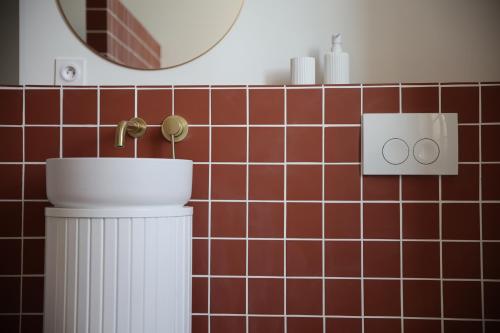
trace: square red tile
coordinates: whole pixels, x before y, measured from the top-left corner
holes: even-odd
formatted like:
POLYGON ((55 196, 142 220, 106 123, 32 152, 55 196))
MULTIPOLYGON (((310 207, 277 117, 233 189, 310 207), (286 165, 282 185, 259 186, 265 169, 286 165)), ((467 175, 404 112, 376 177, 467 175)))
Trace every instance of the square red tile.
POLYGON ((286 284, 286 310, 288 315, 322 315, 322 279, 287 279, 286 284))
POLYGON ((364 276, 373 277, 400 277, 400 247, 399 242, 364 241, 363 246, 363 254, 364 276))
POLYGON ((498 182, 500 175, 500 164, 484 164, 481 166, 482 170, 482 200, 500 200, 500 186, 498 186, 498 182))
POLYGON ((246 89, 213 89, 211 92, 211 100, 212 124, 246 124, 246 89))
POLYGON ((279 238, 283 237, 283 229, 284 211, 283 204, 281 203, 254 202, 248 204, 248 233, 249 237, 262 238, 279 238))
POLYGON ((262 332, 271 333, 284 333, 284 317, 249 317, 249 333, 258 333, 262 332))
POLYGON ((500 125, 484 125, 481 127, 482 145, 482 161, 492 162, 500 162, 500 149, 497 142, 500 142, 500 125))
MULTIPOLYGON (((155 128, 150 128, 141 138, 137 140, 137 156, 145 158, 172 158, 172 147, 171 143, 164 138, 159 129, 155 128)), ((134 140, 128 136, 126 139, 132 141, 134 140)), ((130 142, 130 145, 133 145, 133 142, 130 142)))
POLYGON ((439 239, 439 205, 430 203, 403 203, 403 228, 402 232, 405 239, 439 239))
POLYGON ((209 93, 208 89, 174 89, 174 106, 175 114, 182 116, 187 120, 189 124, 209 124, 209 93))
POLYGON ((365 87, 363 90, 363 113, 399 113, 399 88, 395 87, 379 88, 365 87))
POLYGON ((318 127, 287 127, 287 161, 292 162, 322 162, 322 129, 318 127))
POLYGON ((315 317, 291 317, 289 316, 286 318, 287 322, 287 333, 301 333, 305 332, 310 333, 323 333, 323 319, 315 317))
POLYGON ((198 278, 194 277, 192 280, 192 313, 208 313, 208 278, 198 278))
POLYGON ((287 200, 322 200, 322 168, 318 165, 287 165, 287 200))
POLYGON ((126 137, 125 146, 121 148, 114 147, 115 127, 99 127, 99 157, 134 157, 134 142, 131 137, 126 137))
POLYGON ((459 153, 459 162, 475 162, 479 161, 479 126, 458 126, 458 135, 459 143, 458 141, 459 153))
POLYGON ((245 279, 235 278, 211 278, 210 283, 210 313, 222 313, 241 314, 245 313, 245 301, 246 297, 245 284, 245 279))
POLYGON ((217 162, 242 162, 246 161, 246 144, 247 146, 246 137, 247 135, 246 128, 238 127, 212 127, 212 161, 217 162))
POLYGON ((500 240, 500 203, 483 203, 482 210, 482 223, 483 239, 488 240, 500 240))
POLYGON ((44 298, 43 300, 44 288, 44 277, 23 277, 22 284, 22 313, 39 313, 43 312, 43 306, 44 298))
POLYGON ((252 314, 284 314, 284 279, 248 279, 248 312, 252 314))
POLYGON ((495 86, 483 86, 481 89, 481 98, 482 118, 482 122, 500 122, 500 114, 498 111, 500 108, 500 84, 495 86))
POLYGON ((211 183, 212 187, 212 199, 245 199, 246 185, 246 167, 242 165, 212 165, 212 179, 211 183))
POLYGON ((128 120, 134 116, 135 108, 135 94, 133 89, 100 89, 100 124, 107 124, 116 125, 119 121, 128 120))
POLYGON ((403 87, 402 90, 402 112, 407 113, 435 113, 439 112, 439 87, 403 87))
POLYGON ((21 239, 0 239, 0 252, 4 254, 3 257, 2 264, 0 267, 0 275, 17 275, 21 273, 21 239))
POLYGON ((381 332, 388 333, 401 333, 401 319, 393 319, 371 318, 366 318, 364 322, 365 333, 377 333, 381 332))
POLYGON ((97 124, 97 90, 93 89, 63 89, 63 124, 97 124))
MULTIPOLYGON (((208 237, 208 202, 188 202, 187 205, 193 207, 193 237, 208 237)), ((213 207, 212 210, 213 213, 213 207)), ((213 222, 213 217, 212 220, 213 222)), ((213 229, 213 224, 212 227, 213 229)))
POLYGON ((480 321, 471 321, 451 320, 444 320, 444 333, 483 333, 482 322, 480 321))
POLYGON ((20 277, 4 277, 0 276, 0 293, 2 296, 0 303, 0 311, 3 313, 18 313, 20 306, 20 277))
POLYGON ((399 200, 399 176, 380 176, 363 176, 363 200, 399 200))
POLYGON ((351 203, 334 203, 330 204, 325 204, 325 238, 359 238, 360 234, 360 205, 351 203))
POLYGON ((439 278, 440 274, 440 251, 438 242, 427 242, 423 241, 419 242, 411 241, 405 241, 403 244, 403 276, 406 278, 439 278))
MULTIPOLYGON (((7 332, 18 332, 19 330, 20 320, 20 316, 18 315, 7 315, 3 314, 5 315, 0 316, 0 327, 7 332)), ((40 332, 43 330, 39 330, 40 332)))
POLYGON ((443 316, 447 318, 481 318, 481 283, 478 281, 443 281, 443 299, 444 311, 443 316))
POLYGON ((192 244, 192 275, 204 275, 208 274, 208 241, 205 239, 193 239, 192 244))
POLYGON ((362 333, 362 319, 352 318, 326 318, 326 332, 329 333, 343 332, 348 333, 362 333))
MULTIPOLYGON (((499 331, 500 331, 500 322, 498 321, 487 321, 485 324, 485 332, 488 333, 495 333, 499 331)), ((500 308, 500 306, 493 303, 493 308, 497 308, 496 309, 500 308)), ((498 299, 493 299, 493 301, 497 300, 498 299)), ((482 327, 481 328, 482 330, 482 327)))
POLYGON ((400 211, 399 204, 391 204, 387 203, 377 204, 372 203, 368 204, 366 202, 363 206, 363 214, 364 218, 363 223, 364 231, 363 235, 365 239, 400 239, 400 211))
POLYGON ((284 124, 284 89, 254 89, 249 90, 249 118, 250 124, 284 124))
POLYGON ((446 203, 442 205, 442 219, 443 227, 442 225, 443 239, 453 239, 464 240, 469 239, 474 240, 478 240, 480 236, 479 217, 479 204, 462 203, 458 204, 452 203, 446 203))
POLYGON ((251 127, 249 130, 249 162, 283 162, 284 158, 284 129, 276 127, 251 127))
POLYGON ((0 165, 0 182, 2 185, 0 188, 0 199, 21 199, 21 193, 22 181, 21 183, 22 175, 22 165, 0 165))
POLYGON ((0 124, 5 125, 20 125, 22 122, 22 111, 23 97, 23 93, 21 89, 0 89, 0 99, 2 102, 0 106, 0 124))
POLYGON ((431 333, 441 333, 441 320, 421 319, 404 319, 404 331, 407 333, 418 333, 422 332, 431 333))
POLYGON ((246 322, 245 317, 241 316, 211 316, 210 319, 210 332, 215 333, 222 333, 241 332, 245 331, 246 322))
POLYGON ((361 268, 361 243, 358 241, 327 241, 325 244, 325 272, 326 276, 335 277, 355 277, 360 276, 361 268))
POLYGON ((21 236, 22 222, 22 207, 21 202, 0 202, 0 210, 2 213, 2 223, 0 223, 0 237, 17 237, 21 236))
POLYGON ((63 157, 97 157, 97 128, 77 127, 67 127, 63 129, 63 157))
POLYGON ((325 200, 360 200, 360 167, 357 165, 325 165, 325 200))
POLYGON ((249 168, 249 200, 282 200, 284 193, 284 167, 279 165, 251 165, 249 168))
POLYGON ((360 124, 361 102, 361 89, 357 88, 331 88, 333 89, 325 88, 325 122, 329 124, 360 124))
POLYGON ((284 271, 284 250, 283 241, 271 240, 250 240, 248 243, 248 275, 255 276, 282 276, 284 271))
MULTIPOLYGON (((500 283, 496 281, 494 282, 484 282, 484 307, 485 317, 489 319, 500 319, 500 298, 497 296, 500 295, 500 283)), ((494 332, 493 330, 490 332, 494 332)), ((498 322, 497 325, 498 327, 498 322)))
POLYGON ((326 315, 345 316, 361 316, 361 281, 357 279, 353 280, 344 279, 336 280, 329 279, 325 281, 325 305, 326 315))
POLYGON ((322 238, 322 205, 318 203, 287 203, 287 238, 322 238))
MULTIPOLYGON (((209 131, 208 127, 193 127, 189 129, 187 137, 180 144, 175 144, 175 148, 176 158, 186 159, 190 159, 196 162, 208 162, 209 158, 209 131)), ((167 143, 166 147, 167 151, 162 153, 170 155, 172 148, 171 143, 168 143, 162 136, 161 139, 165 143, 167 143)))
POLYGON ((211 240, 211 254, 210 252, 211 272, 212 275, 245 275, 246 269, 246 263, 245 259, 246 255, 246 242, 243 240, 211 240))
POLYGON ((47 124, 56 125, 60 123, 60 96, 59 89, 27 89, 25 93, 25 122, 28 124, 47 124))
POLYGON ((0 157, 0 162, 21 162, 23 159, 23 133, 22 128, 18 127, 5 127, 1 129, 0 136, 0 140, 5 143, 2 155, 0 157))
POLYGON ((401 316, 400 297, 400 280, 364 280, 364 302, 365 315, 370 316, 401 316))
POLYGON ((138 90, 137 95, 137 107, 138 116, 142 118, 150 125, 160 125, 166 117, 172 114, 172 91, 168 89, 157 90, 153 89, 149 89, 145 90, 138 90))
POLYGON ((322 241, 286 241, 286 272, 287 276, 322 276, 322 241))
POLYGON ((213 202, 211 205, 211 233, 212 237, 245 237, 246 233, 246 207, 245 203, 231 202, 213 202))
POLYGON ((480 278, 481 273, 480 250, 480 243, 464 242, 443 242, 442 248, 443 258, 443 277, 446 278, 464 279, 471 278, 480 278))
POLYGON ((441 294, 440 283, 439 281, 419 280, 405 280, 403 284, 403 291, 404 299, 403 303, 404 315, 406 317, 441 317, 441 310, 440 306, 441 294))
POLYGON ((325 162, 360 162, 360 127, 327 127, 325 130, 325 162))
POLYGON ((402 176, 402 200, 439 200, 439 176, 402 176))
POLYGON ((33 161, 44 162, 46 159, 51 158, 59 157, 59 150, 60 138, 59 140, 60 130, 56 127, 27 127, 25 130, 25 143, 26 161, 33 161))
POLYGON ((23 230, 24 236, 38 236, 42 237, 45 236, 45 216, 44 212, 46 207, 50 207, 52 205, 48 202, 24 202, 24 226, 23 230))
POLYGON ((25 239, 23 242, 23 274, 44 274, 45 242, 43 239, 25 239))
POLYGON ((479 176, 478 165, 459 165, 459 171, 458 175, 452 176, 442 176, 442 200, 478 200, 479 176))
POLYGON ((441 112, 446 113, 458 113, 458 119, 459 123, 474 123, 478 122, 479 116, 479 91, 478 87, 442 87, 441 92, 441 112))
POLYGON ((322 124, 322 89, 287 89, 287 124, 322 124))
POLYGON ((45 165, 26 165, 25 168, 24 193, 24 199, 46 199, 46 182, 45 165))
POLYGON ((208 199, 208 185, 209 171, 207 165, 193 165, 193 181, 192 196, 191 194, 192 199, 208 199))
POLYGON ((498 259, 498 255, 500 252, 500 243, 483 243, 483 259, 484 279, 500 279, 500 262, 498 259))

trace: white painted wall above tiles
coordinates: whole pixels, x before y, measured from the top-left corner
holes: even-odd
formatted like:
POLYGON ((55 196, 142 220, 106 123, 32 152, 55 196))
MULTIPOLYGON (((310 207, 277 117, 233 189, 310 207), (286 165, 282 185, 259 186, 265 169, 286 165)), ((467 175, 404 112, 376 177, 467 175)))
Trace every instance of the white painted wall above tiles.
MULTIPOLYGON (((329 47, 331 34, 338 31, 344 34, 345 48, 351 55, 351 80, 355 82, 372 83, 377 82, 500 81, 500 46, 498 42, 500 29, 500 2, 496 0, 320 0, 246 0, 240 18, 225 39, 207 54, 190 63, 176 68, 156 71, 143 71, 127 69, 101 59, 83 46, 66 26, 57 9, 56 0, 20 0, 20 84, 53 84, 55 57, 82 57, 87 59, 87 84, 276 84, 289 83, 289 58, 301 55, 321 56, 329 47)), ((323 77, 318 69, 318 84, 323 77)))

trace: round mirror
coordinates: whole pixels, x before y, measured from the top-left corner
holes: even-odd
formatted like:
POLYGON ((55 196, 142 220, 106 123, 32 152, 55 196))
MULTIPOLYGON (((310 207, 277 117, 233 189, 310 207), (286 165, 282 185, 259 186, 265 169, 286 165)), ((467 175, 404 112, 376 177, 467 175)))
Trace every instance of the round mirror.
POLYGON ((97 54, 111 61, 124 66, 139 69, 156 69, 174 67, 188 62, 206 53, 218 43, 229 31, 235 22, 242 8, 243 0, 84 0, 58 0, 59 7, 68 25, 79 39, 97 54))

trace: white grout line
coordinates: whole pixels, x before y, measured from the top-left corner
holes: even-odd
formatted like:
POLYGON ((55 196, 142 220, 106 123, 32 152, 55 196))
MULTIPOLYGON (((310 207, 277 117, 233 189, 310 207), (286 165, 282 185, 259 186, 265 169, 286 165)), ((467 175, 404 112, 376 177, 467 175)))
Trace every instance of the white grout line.
POLYGON ((246 131, 246 171, 245 198, 246 202, 245 207, 245 228, 246 226, 245 235, 245 273, 246 271, 245 280, 245 284, 246 290, 245 297, 246 301, 245 306, 245 312, 246 332, 249 332, 249 284, 248 280, 249 272, 249 244, 248 240, 249 236, 249 196, 249 154, 250 150, 249 133, 249 92, 247 87, 245 91, 246 96, 246 122, 247 126, 246 131))
POLYGON ((59 86, 59 126, 58 124, 59 130, 59 157, 63 157, 63 123, 64 125, 63 119, 64 115, 63 110, 63 97, 64 99, 62 86, 59 86))
POLYGON ((22 333, 22 325, 23 295, 23 286, 24 264, 24 232, 25 204, 24 200, 25 196, 25 178, 26 168, 24 163, 26 159, 26 135, 24 126, 26 122, 26 91, 23 85, 22 96, 22 126, 23 124, 22 133, 22 158, 23 164, 21 168, 22 175, 21 176, 21 252, 20 256, 21 260, 20 267, 20 288, 19 293, 20 297, 19 304, 19 333, 22 333))
MULTIPOLYGON (((322 179, 321 192, 321 218, 322 238, 321 236, 322 242, 322 304, 323 326, 323 333, 326 333, 326 282, 325 278, 326 274, 326 254, 325 237, 326 239, 325 230, 325 162, 325 127, 326 126, 322 126, 322 142, 321 147, 322 151, 322 155, 321 159, 322 163, 322 169, 321 173, 322 179)), ((322 124, 324 125, 325 121, 325 91, 323 87, 322 92, 322 124)))
MULTIPOLYGON (((438 200, 439 198, 438 206, 438 210, 439 218, 438 216, 439 240, 439 265, 440 269, 439 273, 440 295, 440 312, 441 318, 440 322, 441 328, 441 332, 444 332, 444 320, 442 319, 444 316, 444 295, 443 272, 443 234, 443 230, 442 208, 442 177, 440 174, 438 177, 438 200)), ((439 113, 441 113, 442 107, 442 90, 440 85, 438 92, 439 104, 439 113)))
POLYGON ((97 86, 97 112, 96 116, 97 122, 97 157, 100 157, 100 116, 101 112, 100 107, 100 86, 97 86))
MULTIPOLYGON (((211 307, 211 225, 212 223, 211 218, 212 200, 211 202, 212 174, 212 168, 211 164, 212 160, 212 129, 210 126, 209 131, 209 143, 208 147, 209 151, 208 180, 208 233, 207 237, 208 241, 207 243, 208 249, 207 259, 208 263, 207 271, 208 275, 207 299, 208 321, 208 333, 211 333, 211 318, 212 314, 211 307)), ((209 101, 208 100, 209 110, 209 124, 213 123, 212 122, 212 91, 210 90, 208 95, 209 101)), ((174 113, 174 108, 172 110, 174 113)), ((174 92, 172 95, 174 96, 174 92)))
MULTIPOLYGON (((483 233, 483 224, 482 207, 483 209, 482 200, 482 166, 480 163, 479 168, 479 186, 478 190, 479 206, 479 226, 480 254, 480 268, 481 290, 481 308, 482 328, 482 332, 485 333, 486 332, 485 317, 485 304, 484 281, 484 265, 483 260, 484 256, 483 233)), ((482 126, 479 126, 478 138, 479 142, 479 162, 482 163, 482 126)), ((479 123, 482 124, 482 87, 479 83, 479 123)))
MULTIPOLYGON (((283 169, 284 171, 284 179, 283 208, 283 274, 284 282, 283 280, 284 292, 283 310, 284 320, 284 333, 288 333, 287 310, 287 264, 286 266, 287 258, 287 197, 287 165, 285 165, 283 169)), ((287 113, 287 89, 285 88, 283 93, 284 105, 284 124, 287 124, 288 118, 287 113)), ((284 161, 287 162, 287 128, 285 125, 284 130, 284 147, 283 151, 284 155, 284 161)))
MULTIPOLYGON (((361 298, 361 313, 362 317, 361 324, 361 332, 364 333, 365 331, 365 312, 364 289, 364 279, 365 281, 364 272, 364 210, 364 204, 362 200, 364 200, 364 193, 363 189, 364 183, 363 175, 361 173, 360 178, 360 202, 359 206, 360 212, 360 270, 361 284, 360 288, 361 298)), ((363 96, 364 86, 361 86, 360 97, 360 115, 362 118, 363 112, 364 101, 363 96)), ((363 154, 360 153, 361 167, 363 166, 363 154)), ((362 131, 360 131, 360 132, 362 136, 362 131)))
MULTIPOLYGON (((404 333, 404 319, 403 321, 404 313, 404 291, 403 268, 403 215, 402 189, 402 177, 403 176, 399 175, 398 180, 398 187, 399 191, 398 195, 399 199, 399 234, 400 266, 400 315, 401 319, 400 321, 401 329, 401 333, 404 333)), ((401 83, 400 82, 398 91, 399 97, 399 113, 402 114, 403 110, 403 96, 401 83)))
MULTIPOLYGON (((138 117, 138 99, 137 86, 134 86, 134 116, 135 118, 138 117)), ((135 137, 133 141, 134 145, 134 158, 137 158, 138 156, 138 139, 136 138, 135 137)))

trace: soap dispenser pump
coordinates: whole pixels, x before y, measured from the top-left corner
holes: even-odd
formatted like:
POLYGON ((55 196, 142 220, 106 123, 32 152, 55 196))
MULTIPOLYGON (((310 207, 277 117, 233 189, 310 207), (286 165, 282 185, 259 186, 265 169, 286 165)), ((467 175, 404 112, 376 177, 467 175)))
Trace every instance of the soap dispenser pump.
POLYGON ((349 73, 349 55, 342 50, 342 35, 339 33, 337 33, 332 36, 332 43, 331 52, 327 52, 324 58, 325 62, 324 75, 324 84, 347 84, 350 82, 349 73))

